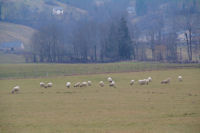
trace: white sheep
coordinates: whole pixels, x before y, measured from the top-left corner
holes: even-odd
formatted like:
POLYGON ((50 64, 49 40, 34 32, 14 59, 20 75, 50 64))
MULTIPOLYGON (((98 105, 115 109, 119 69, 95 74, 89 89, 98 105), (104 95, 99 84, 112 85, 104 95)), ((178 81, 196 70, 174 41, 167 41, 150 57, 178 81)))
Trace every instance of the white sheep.
POLYGON ((108 76, 107 81, 111 83, 112 82, 112 78, 110 76, 109 78, 108 76))
POLYGON ((115 81, 113 81, 108 85, 111 87, 112 87, 116 88, 115 81))
POLYGON ((133 80, 131 80, 130 83, 131 87, 133 85, 135 81, 133 80))
POLYGON ((148 77, 149 82, 152 82, 152 78, 150 77, 148 77))
POLYGON ((46 84, 45 83, 44 88, 48 88, 48 85, 46 84))
POLYGON ((66 85, 67 88, 70 88, 71 84, 70 82, 67 82, 66 85))
POLYGON ((92 85, 92 82, 90 81, 87 82, 89 87, 90 86, 92 85))
POLYGON ((150 79, 148 78, 143 80, 146 80, 146 85, 147 83, 147 86, 150 81, 150 79))
POLYGON ((81 83, 79 82, 78 82, 73 86, 75 87, 79 87, 81 83))
POLYGON ((52 81, 51 83, 50 81, 48 84, 47 82, 47 87, 52 87, 53 85, 52 81))
POLYGON ((165 80, 161 81, 161 84, 169 84, 170 83, 170 79, 172 78, 168 78, 165 80))
POLYGON ((87 82, 82 82, 80 85, 80 87, 86 87, 87 86, 87 82))
POLYGON ((178 76, 178 80, 181 82, 183 80, 182 76, 178 76))
POLYGON ((15 88, 14 86, 11 92, 13 95, 16 91, 16 93, 19 92, 20 88, 19 86, 15 86, 15 88))
POLYGON ((101 87, 104 87, 104 82, 102 81, 100 81, 99 84, 101 87))
POLYGON ((40 82, 40 87, 45 87, 45 83, 44 82, 40 82))
POLYGON ((144 84, 148 85, 148 80, 146 79, 142 79, 144 80, 138 80, 139 84, 142 85, 146 85, 144 84))

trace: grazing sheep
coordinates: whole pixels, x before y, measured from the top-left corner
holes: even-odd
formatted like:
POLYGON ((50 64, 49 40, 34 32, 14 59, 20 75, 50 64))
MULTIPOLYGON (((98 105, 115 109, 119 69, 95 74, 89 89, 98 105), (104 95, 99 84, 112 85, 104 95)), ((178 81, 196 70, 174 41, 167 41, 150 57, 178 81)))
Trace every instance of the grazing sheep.
POLYGON ((48 88, 48 85, 44 85, 44 88, 48 88))
POLYGON ((104 82, 102 81, 100 81, 99 84, 101 87, 104 87, 104 82))
POLYGON ((166 78, 168 79, 161 81, 161 84, 169 84, 170 82, 170 78, 166 78))
POLYGON ((148 85, 148 80, 146 79, 142 79, 144 80, 138 80, 139 84, 142 85, 146 85, 144 84, 148 85))
POLYGON ((82 82, 80 85, 80 87, 86 87, 87 86, 87 82, 82 82))
POLYGON ((11 92, 13 95, 16 91, 16 93, 19 92, 20 88, 19 86, 15 86, 12 90, 11 92))
POLYGON ((135 81, 133 80, 131 80, 130 83, 131 87, 133 85, 135 81))
POLYGON ((178 79, 181 83, 182 79, 183 81, 182 76, 178 76, 178 79))
POLYGON ((78 82, 73 86, 75 87, 79 87, 81 83, 79 82, 78 82))
POLYGON ((45 83, 44 82, 40 82, 40 87, 44 87, 45 85, 45 83))
POLYGON ((70 82, 67 82, 66 85, 67 88, 70 88, 71 84, 70 82))
POLYGON ((150 81, 148 78, 143 80, 146 80, 146 84, 148 85, 150 81))
POLYGON ((108 85, 111 87, 112 87, 116 88, 115 81, 113 81, 108 85))
POLYGON ((90 81, 87 82, 89 87, 90 86, 92 85, 92 82, 90 81))
POLYGON ((152 82, 152 78, 150 77, 148 77, 149 82, 152 82))
POLYGON ((110 76, 109 78, 108 76, 107 81, 111 83, 112 82, 112 78, 110 76))
POLYGON ((47 85, 47 87, 52 87, 53 85, 53 83, 49 82, 47 85))

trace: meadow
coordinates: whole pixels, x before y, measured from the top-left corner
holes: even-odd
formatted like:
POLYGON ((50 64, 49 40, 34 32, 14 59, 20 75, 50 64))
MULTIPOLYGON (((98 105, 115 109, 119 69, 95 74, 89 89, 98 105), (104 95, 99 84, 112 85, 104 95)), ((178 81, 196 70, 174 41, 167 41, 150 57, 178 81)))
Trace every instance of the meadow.
MULTIPOLYGON (((185 68, 183 69, 174 69, 150 71, 114 73, 110 73, 86 75, 60 76, 55 76, 39 78, 5 79, 0 80, 0 133, 134 133, 196 133, 200 132, 200 76, 200 68, 185 68), (76 88, 66 88, 64 84, 68 81, 74 83, 80 81, 86 81, 90 79, 93 83, 92 87, 76 88), (137 83, 131 87, 129 83, 131 79, 136 80, 146 78, 149 76, 154 80, 148 85, 141 86, 137 83), (116 82, 117 88, 112 88, 107 85, 106 78, 110 75, 116 82), (51 88, 42 88, 38 85, 40 81, 47 82, 51 81, 55 85, 51 88), (14 85, 18 85, 22 88, 18 94, 10 94, 11 90, 14 85), (160 81, 170 76, 172 79, 171 83, 166 85, 161 85, 160 81), (106 86, 102 88, 97 85, 100 80, 105 81, 106 86), (178 74, 183 76, 183 82, 179 82, 177 79, 178 74)), ((11 69, 10 72, 15 71, 11 69)))
POLYGON ((84 64, 0 64, 0 79, 11 78, 28 78, 49 77, 62 76, 77 75, 94 74, 105 73, 109 73, 130 72, 139 71, 160 70, 164 69, 185 68, 193 68, 195 67, 200 68, 200 64, 180 64, 151 62, 135 62, 131 61, 133 62, 120 62, 114 63, 84 64))
POLYGON ((6 54, 2 52, 0 52, 0 64, 8 64, 12 65, 10 64, 20 63, 24 63, 25 61, 25 57, 24 59, 23 55, 18 55, 10 54, 6 54))

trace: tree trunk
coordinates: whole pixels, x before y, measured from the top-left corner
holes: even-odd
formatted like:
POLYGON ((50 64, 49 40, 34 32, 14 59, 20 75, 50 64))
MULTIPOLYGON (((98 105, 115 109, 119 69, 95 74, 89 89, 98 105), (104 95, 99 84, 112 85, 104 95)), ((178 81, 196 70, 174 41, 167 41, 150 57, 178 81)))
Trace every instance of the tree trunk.
POLYGON ((190 63, 192 60, 192 32, 190 27, 189 32, 189 43, 190 55, 190 63))
POLYGON ((96 44, 94 47, 95 60, 95 63, 97 61, 97 57, 96 48, 96 44))
POLYGON ((182 48, 180 48, 180 60, 182 63, 182 48))
POLYGON ((136 41, 135 48, 135 59, 138 60, 139 58, 139 56, 138 53, 139 55, 138 50, 138 45, 136 41))
POLYGON ((33 54, 33 62, 36 63, 37 61, 36 54, 33 54))
POLYGON ((188 34, 186 32, 185 34, 187 45, 187 50, 188 56, 189 62, 191 58, 190 57, 190 49, 189 45, 188 34))
POLYGON ((151 44, 152 56, 152 60, 155 60, 155 43, 154 36, 154 32, 152 32, 151 35, 151 44))

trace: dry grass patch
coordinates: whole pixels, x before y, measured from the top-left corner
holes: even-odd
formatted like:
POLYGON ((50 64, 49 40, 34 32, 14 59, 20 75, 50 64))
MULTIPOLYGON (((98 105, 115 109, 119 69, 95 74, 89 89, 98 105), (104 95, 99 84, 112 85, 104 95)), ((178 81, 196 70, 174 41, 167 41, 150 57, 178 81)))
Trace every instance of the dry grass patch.
POLYGON ((179 69, 175 70, 157 71, 145 72, 141 72, 110 74, 84 75, 80 76, 71 76, 51 78, 26 79, 10 80, 0 80, 0 132, 7 133, 36 133, 53 133, 58 132, 63 133, 67 132, 74 133, 100 133, 104 132, 109 133, 130 133, 134 132, 141 133, 170 133, 195 133, 200 132, 200 91, 199 87, 200 69, 179 69), (65 86, 65 82, 69 81, 73 83, 80 81, 86 81, 90 79, 93 83, 92 87, 78 88, 73 88, 67 89, 65 86), (128 82, 132 79, 136 80, 152 76, 153 82, 146 86, 140 86, 137 83, 131 87, 128 82), (44 89, 39 87, 39 81, 52 81, 55 85, 51 88, 44 89), (105 80, 110 75, 116 82, 118 88, 110 88, 105 80), (16 85, 21 85, 21 92, 14 95, 10 93, 11 88, 16 85), (160 81, 169 76, 172 78, 172 82, 168 85, 161 85, 160 81), (97 83, 101 80, 106 82, 106 87, 100 88, 97 83), (177 77, 180 73, 183 77, 183 82, 178 82, 177 77))

